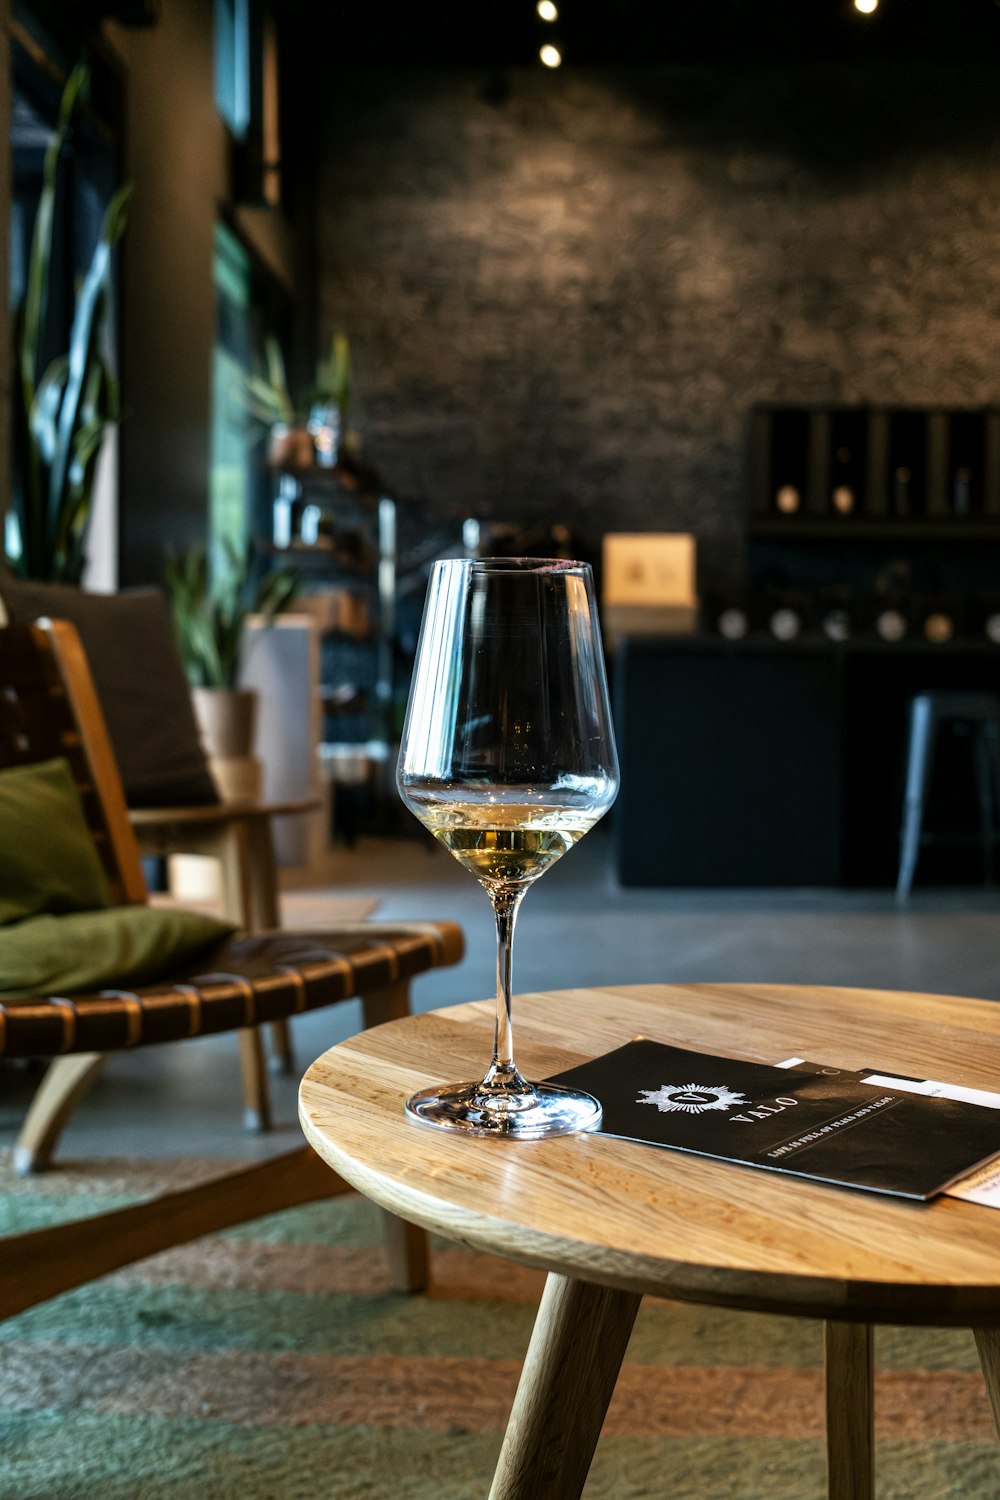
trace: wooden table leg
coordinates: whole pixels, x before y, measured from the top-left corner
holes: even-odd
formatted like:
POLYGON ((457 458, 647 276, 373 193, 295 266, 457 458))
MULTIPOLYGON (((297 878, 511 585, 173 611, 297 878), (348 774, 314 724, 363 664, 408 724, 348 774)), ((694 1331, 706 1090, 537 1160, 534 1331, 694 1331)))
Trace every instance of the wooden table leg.
POLYGON ((873 1349, 872 1327, 867 1324, 827 1322, 825 1326, 827 1443, 829 1500, 874 1500, 873 1349))
POLYGON ((638 1294, 605 1288, 552 1273, 548 1276, 488 1500, 579 1500, 641 1300, 638 1294))
POLYGON ((996 1427, 1000 1435, 1000 1328, 980 1328, 973 1331, 975 1337, 981 1365, 996 1427))
POLYGON ((396 1292, 416 1293, 426 1290, 430 1277, 430 1249, 428 1236, 425 1230, 394 1215, 383 1209, 381 1215, 390 1286, 396 1292))
MULTIPOLYGON (((428 1236, 424 1230, 400 1219, 387 1210, 381 1210, 389 1272, 389 1283, 394 1291, 419 1292, 426 1288, 430 1274, 430 1256, 428 1236)), ((370 1028, 410 1014, 410 989, 408 980, 398 980, 377 991, 370 991, 361 997, 365 1027, 370 1028)))

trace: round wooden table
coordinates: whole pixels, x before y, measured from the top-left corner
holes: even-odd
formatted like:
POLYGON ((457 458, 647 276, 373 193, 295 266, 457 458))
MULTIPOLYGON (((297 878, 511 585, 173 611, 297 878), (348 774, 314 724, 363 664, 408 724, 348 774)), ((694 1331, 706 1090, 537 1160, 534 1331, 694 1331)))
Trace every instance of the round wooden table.
MULTIPOLYGON (((642 1294, 826 1320, 828 1476, 830 1500, 869 1500, 873 1493, 872 1323, 964 1326, 974 1329, 995 1418, 1000 1419, 1000 1211, 946 1197, 924 1204, 841 1188, 592 1134, 525 1142, 460 1137, 409 1121, 402 1109, 408 1095, 429 1084, 481 1076, 492 1042, 493 1004, 479 1002, 392 1022, 338 1044, 313 1064, 301 1085, 300 1118, 311 1145, 339 1174, 366 1196, 403 1217, 458 1242, 548 1270, 549 1275, 493 1483, 490 1500, 568 1500, 580 1496, 642 1294)), ((648 985, 518 996, 514 1008, 518 1062, 528 1077, 545 1078, 641 1036, 695 1050, 771 1063, 793 1056, 850 1069, 866 1068, 996 1090, 1000 1084, 1000 1004, 958 998, 818 987, 704 984, 687 986, 648 985)))

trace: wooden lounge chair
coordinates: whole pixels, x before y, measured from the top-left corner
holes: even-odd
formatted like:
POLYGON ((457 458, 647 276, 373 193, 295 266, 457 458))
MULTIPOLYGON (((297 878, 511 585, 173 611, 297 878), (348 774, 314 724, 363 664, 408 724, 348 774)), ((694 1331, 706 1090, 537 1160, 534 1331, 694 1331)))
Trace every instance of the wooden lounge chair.
MULTIPOLYGON (((237 802, 222 799, 202 741, 168 603, 160 589, 142 588, 109 595, 91 594, 73 586, 15 578, 0 560, 0 623, 25 624, 51 618, 69 621, 77 630, 87 658, 124 791, 126 804, 141 853, 163 859, 173 855, 202 855, 219 862, 223 914, 247 933, 280 927, 272 827, 274 818, 308 813, 320 805, 314 800, 279 801, 245 798, 237 802)), ((261 1028, 244 1028, 238 1038, 244 1098, 244 1122, 249 1130, 268 1130, 271 1124, 268 1072, 261 1028)), ((289 1023, 280 1020, 268 1027, 272 1062, 287 1074, 294 1071, 289 1023)), ((25 1172, 42 1163, 32 1163, 22 1144, 18 1161, 25 1172)))
MULTIPOLYGON (((420 973, 461 959, 462 932, 450 922, 392 924, 359 923, 322 933, 270 932, 235 935, 200 959, 196 966, 135 990, 110 986, 97 993, 0 1002, 0 1056, 54 1058, 30 1111, 18 1146, 35 1166, 46 1159, 100 1060, 118 1050, 230 1030, 239 1031, 360 996, 366 1027, 407 1013, 409 979, 420 973)), ((148 899, 139 852, 88 665, 74 628, 64 621, 0 628, 0 768, 64 757, 71 767, 90 830, 117 904, 129 906, 148 899)), ((345 1188, 306 1146, 270 1161, 234 1172, 203 1186, 76 1224, 0 1239, 0 1318, 151 1253, 278 1208, 343 1192, 345 1188)), ((426 1245, 422 1231, 386 1218, 393 1284, 415 1290, 426 1278, 426 1245)))

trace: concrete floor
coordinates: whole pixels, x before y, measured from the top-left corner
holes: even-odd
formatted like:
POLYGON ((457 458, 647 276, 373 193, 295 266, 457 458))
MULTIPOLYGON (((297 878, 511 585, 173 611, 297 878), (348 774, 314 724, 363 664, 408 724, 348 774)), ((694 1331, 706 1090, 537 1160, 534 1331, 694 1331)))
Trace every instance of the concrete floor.
MULTIPOLYGON (((720 980, 853 985, 1000 999, 1000 891, 985 889, 916 890, 907 908, 897 910, 891 893, 830 890, 623 890, 614 878, 610 836, 599 828, 527 895, 519 920, 515 953, 515 989, 522 991, 625 982, 720 980)), ((203 1155, 255 1159, 297 1144, 296 1077, 272 1078, 276 1127, 265 1136, 244 1132, 235 1038, 230 1035, 114 1056, 74 1115, 59 1147, 61 1159, 107 1156, 203 1155)), ((465 930, 469 952, 460 966, 420 977, 413 986, 414 1009, 422 1010, 490 995, 494 980, 494 930, 486 895, 443 849, 418 839, 394 841, 368 839, 351 849, 336 848, 306 885, 289 873, 283 898, 284 920, 291 926, 303 912, 311 924, 322 896, 378 899, 377 917, 388 919, 439 917, 457 920, 465 930)), ((360 1025, 360 1007, 350 1003, 295 1020, 293 1031, 298 1069, 360 1025)), ((0 1147, 11 1145, 38 1076, 8 1067, 0 1076, 0 1147)))

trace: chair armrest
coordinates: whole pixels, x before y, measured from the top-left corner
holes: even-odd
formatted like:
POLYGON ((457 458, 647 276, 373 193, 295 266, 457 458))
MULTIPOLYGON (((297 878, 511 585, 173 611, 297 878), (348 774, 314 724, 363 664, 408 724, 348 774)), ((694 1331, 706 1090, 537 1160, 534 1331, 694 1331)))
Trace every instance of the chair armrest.
POLYGON ((155 829, 199 825, 216 825, 248 820, 308 813, 319 809, 322 805, 319 799, 301 799, 278 802, 265 802, 247 800, 183 807, 132 808, 127 811, 134 830, 155 829))
POLYGON ((244 931, 276 928, 280 923, 277 882, 272 834, 273 816, 308 812, 321 805, 317 801, 305 800, 270 803, 250 800, 201 806, 134 809, 129 812, 130 823, 142 853, 163 858, 173 855, 206 855, 220 860, 222 875, 222 901, 224 913, 244 931))

